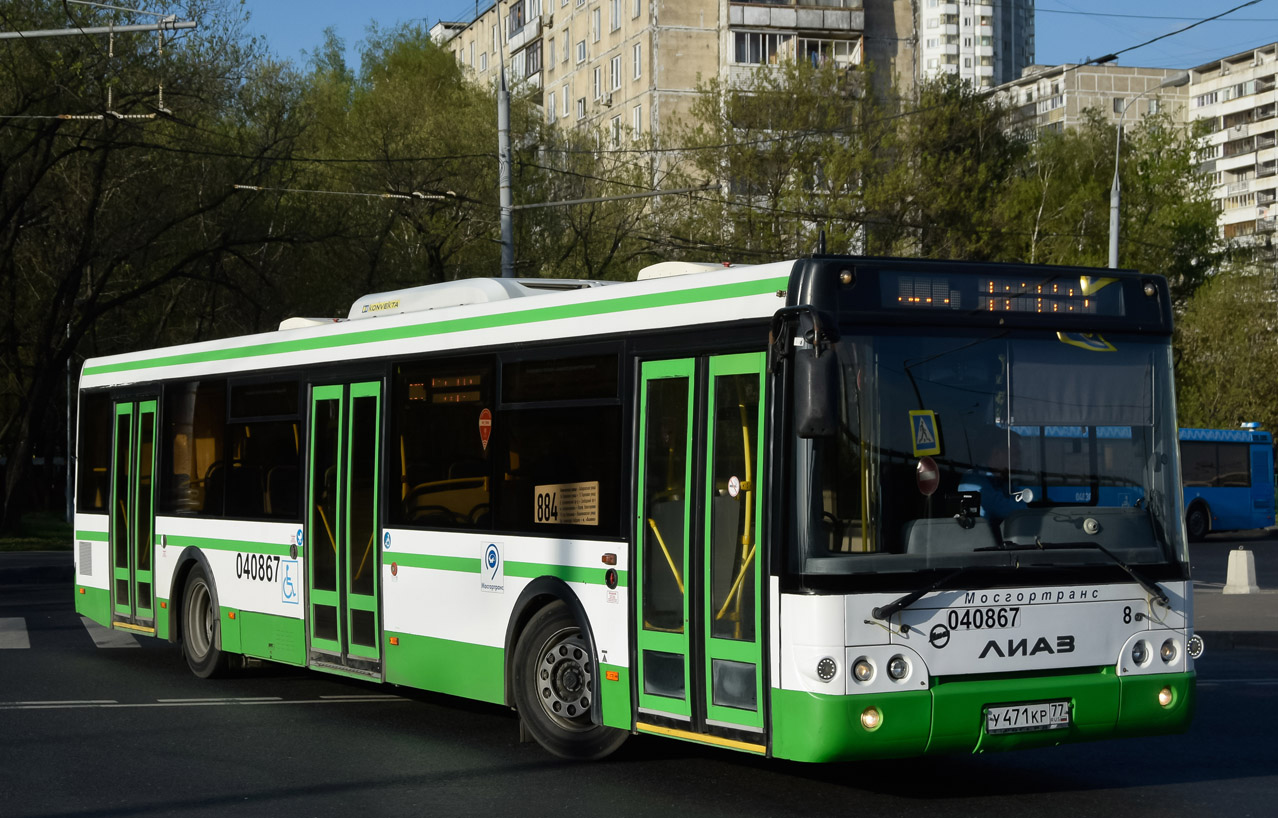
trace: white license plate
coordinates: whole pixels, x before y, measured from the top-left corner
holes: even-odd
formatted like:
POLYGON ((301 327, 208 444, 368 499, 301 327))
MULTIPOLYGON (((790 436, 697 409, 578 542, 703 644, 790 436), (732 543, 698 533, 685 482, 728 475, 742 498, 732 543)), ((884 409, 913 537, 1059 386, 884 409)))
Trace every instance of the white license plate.
POLYGON ((992 706, 986 709, 986 732, 990 734, 1025 732, 1068 728, 1070 724, 1070 713, 1069 702, 1065 700, 1043 702, 992 706))

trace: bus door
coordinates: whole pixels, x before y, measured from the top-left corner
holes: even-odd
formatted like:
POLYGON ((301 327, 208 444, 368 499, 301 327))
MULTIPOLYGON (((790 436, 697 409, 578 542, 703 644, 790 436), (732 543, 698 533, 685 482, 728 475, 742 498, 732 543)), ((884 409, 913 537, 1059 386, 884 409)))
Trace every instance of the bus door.
POLYGON ((1251 507, 1252 527, 1265 527, 1274 523, 1274 485, 1273 454, 1269 444, 1251 445, 1251 507))
POLYGON ((378 517, 380 494, 380 452, 381 382, 313 386, 309 414, 309 476, 307 494, 306 534, 309 664, 314 668, 381 677, 379 588, 380 548, 378 517))
POLYGON ((115 408, 112 459, 110 479, 111 503, 109 537, 112 565, 112 618, 114 626, 150 633, 154 632, 153 546, 154 542, 153 476, 155 472, 157 400, 116 402, 115 408))
POLYGON ((641 368, 636 575, 637 679, 640 729, 677 734, 685 731, 745 749, 763 752, 763 655, 760 533, 764 354, 648 362, 641 368))

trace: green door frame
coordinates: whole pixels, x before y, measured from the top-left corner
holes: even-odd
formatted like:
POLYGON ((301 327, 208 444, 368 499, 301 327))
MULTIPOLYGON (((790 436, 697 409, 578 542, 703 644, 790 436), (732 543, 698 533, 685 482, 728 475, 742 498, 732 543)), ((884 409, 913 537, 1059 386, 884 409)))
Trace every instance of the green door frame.
POLYGON ((308 651, 315 666, 355 666, 365 671, 380 660, 380 592, 381 410, 382 382, 313 386, 309 407, 307 530, 308 651), (334 423, 320 423, 327 411, 334 423), (335 405, 321 410, 319 405, 328 401, 335 405))
POLYGON ((110 539, 112 571, 112 609, 114 622, 149 631, 154 623, 154 564, 155 520, 154 507, 157 446, 157 399, 116 402, 115 407, 112 452, 110 539))
MULTIPOLYGON (((702 544, 705 607, 703 625, 706 642, 705 659, 705 699, 707 719, 715 723, 763 730, 762 602, 759 540, 760 522, 763 508, 761 487, 762 469, 761 439, 764 426, 764 368, 767 360, 763 352, 710 358, 709 362, 705 444, 705 460, 708 470, 703 490, 706 501, 702 544), (734 376, 755 377, 758 385, 758 404, 755 418, 749 418, 741 406, 741 438, 722 441, 725 446, 734 446, 740 441, 744 454, 744 474, 731 476, 738 478, 737 496, 743 497, 745 533, 735 533, 733 544, 740 547, 739 561, 723 579, 730 580, 730 591, 723 605, 716 603, 713 587, 715 569, 711 544, 715 542, 713 504, 715 499, 723 500, 716 477, 716 450, 718 429, 715 412, 722 378, 734 376), (755 706, 753 710, 715 704, 714 667, 715 662, 739 668, 753 665, 755 706), (743 599, 749 601, 750 620, 746 629, 752 638, 715 636, 715 622, 728 618, 734 607, 740 614, 743 599), (749 433, 748 420, 754 420, 753 439, 749 433)), ((742 631, 742 622, 736 621, 736 630, 742 631)))
MULTIPOLYGON (((762 516, 762 443, 765 406, 765 357, 763 353, 709 357, 705 378, 698 377, 696 359, 643 362, 640 373, 635 573, 637 670, 636 680, 638 704, 642 711, 693 722, 692 696, 700 698, 699 712, 708 725, 755 732, 764 731, 764 682, 762 612, 764 603, 759 538, 762 516), (715 475, 715 408, 722 378, 736 376, 757 377, 759 402, 753 419, 742 412, 741 438, 727 441, 745 452, 744 474, 736 475, 735 487, 744 504, 745 533, 734 534, 733 545, 741 547, 728 577, 729 601, 750 600, 735 609, 749 611, 745 627, 732 636, 715 636, 715 623, 730 612, 727 604, 714 611, 714 512, 717 500, 724 501, 715 475), (669 445, 683 445, 683 474, 666 474, 661 485, 650 487, 650 445, 662 445, 650 425, 661 419, 649 417, 654 384, 681 380, 686 391, 684 439, 669 445), (715 703, 715 663, 722 663, 739 672, 753 665, 753 708, 715 703), (664 582, 669 593, 672 576, 682 598, 682 627, 657 627, 646 618, 648 594, 664 582), (667 662, 682 660, 682 691, 673 690, 668 674, 660 690, 649 684, 648 667, 653 661, 667 662), (660 490, 669 493, 675 513, 666 510, 664 527, 658 523, 661 502, 656 499, 660 490), (693 693, 692 662, 702 661, 704 688, 693 693), (691 499, 699 495, 704 517, 694 526, 691 499), (695 445, 704 455, 706 474, 696 474, 695 445), (699 593, 694 595, 687 579, 700 573, 699 593), (708 411, 696 413, 699 385, 708 411), (700 614, 692 611, 700 596, 700 614), (697 417, 707 418, 700 426, 697 417)), ((670 418, 678 412, 667 406, 670 418)), ((704 732, 706 724, 693 728, 704 732)))
POLYGON ((637 558, 634 563, 638 613, 636 617, 637 671, 638 700, 640 708, 685 719, 691 719, 690 611, 687 584, 690 548, 693 457, 693 412, 695 363, 691 358, 682 360, 647 362, 641 365, 639 453, 636 508, 637 558), (653 382, 683 381, 686 389, 683 416, 686 432, 682 445, 683 473, 669 475, 662 489, 670 493, 669 506, 673 506, 678 533, 656 523, 655 502, 649 502, 648 463, 650 391, 653 382), (675 627, 647 622, 645 616, 646 588, 671 581, 675 583, 682 600, 682 614, 675 627), (648 683, 648 665, 665 661, 668 670, 676 656, 682 665, 682 682, 677 692, 668 685, 663 693, 648 683), (653 546, 652 571, 646 570, 650 542, 653 546))

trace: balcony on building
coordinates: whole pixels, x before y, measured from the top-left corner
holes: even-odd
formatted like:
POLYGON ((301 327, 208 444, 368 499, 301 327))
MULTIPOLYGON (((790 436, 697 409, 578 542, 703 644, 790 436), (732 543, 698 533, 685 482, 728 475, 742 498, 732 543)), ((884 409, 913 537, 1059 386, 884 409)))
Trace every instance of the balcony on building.
POLYGON ((794 30, 859 32, 865 30, 863 0, 732 0, 729 9, 729 24, 733 26, 743 26, 794 30))

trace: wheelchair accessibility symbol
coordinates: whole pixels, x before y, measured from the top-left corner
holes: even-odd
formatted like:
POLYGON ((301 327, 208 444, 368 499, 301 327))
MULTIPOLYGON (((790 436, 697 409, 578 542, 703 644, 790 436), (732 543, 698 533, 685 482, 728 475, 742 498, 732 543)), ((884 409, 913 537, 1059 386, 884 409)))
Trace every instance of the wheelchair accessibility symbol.
POLYGON ((391 534, 388 530, 384 535, 383 542, 384 549, 388 550, 391 548, 392 538, 391 534))
POLYGON ((294 560, 283 560, 280 566, 282 571, 281 588, 281 596, 282 602, 290 604, 300 604, 300 592, 297 584, 298 572, 298 562, 294 560))

